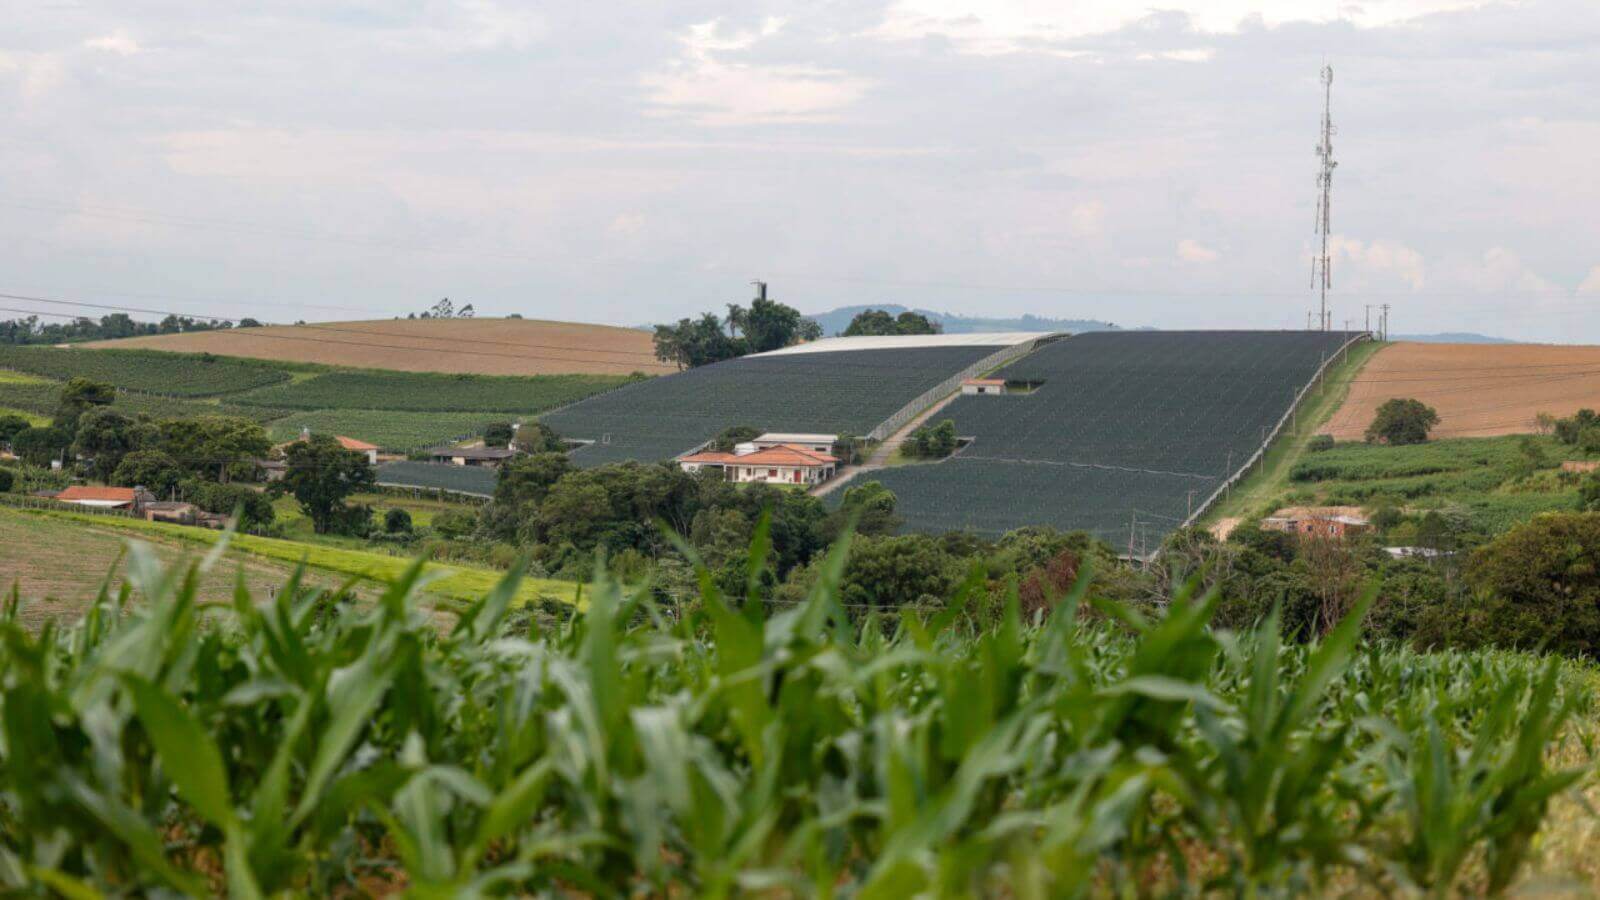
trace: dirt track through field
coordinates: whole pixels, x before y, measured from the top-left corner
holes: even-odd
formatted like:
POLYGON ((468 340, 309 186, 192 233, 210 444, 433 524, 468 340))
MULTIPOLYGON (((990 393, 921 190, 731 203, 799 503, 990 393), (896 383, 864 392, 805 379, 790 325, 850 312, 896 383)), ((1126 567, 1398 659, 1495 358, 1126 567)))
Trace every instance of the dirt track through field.
POLYGON ((1326 430, 1338 440, 1360 440, 1380 404, 1391 398, 1415 398, 1434 408, 1441 418, 1434 437, 1477 437, 1534 432, 1538 413, 1566 416, 1583 407, 1600 409, 1600 346, 1433 344, 1401 342, 1380 350, 1353 380, 1347 398, 1332 417, 1326 430))
POLYGON ((199 352, 285 361, 384 369, 499 375, 668 373, 676 369, 655 359, 651 334, 641 330, 602 325, 517 319, 479 318, 442 320, 386 320, 314 323, 303 326, 272 326, 152 336, 89 343, 91 347, 152 349, 180 352, 199 352))

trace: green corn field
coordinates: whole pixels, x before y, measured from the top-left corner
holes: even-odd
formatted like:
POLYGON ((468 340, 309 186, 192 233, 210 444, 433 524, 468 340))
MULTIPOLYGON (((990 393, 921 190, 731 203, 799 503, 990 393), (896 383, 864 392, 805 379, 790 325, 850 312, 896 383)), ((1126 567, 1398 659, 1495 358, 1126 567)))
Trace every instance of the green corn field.
POLYGON ((842 607, 835 590, 849 547, 835 547, 809 600, 773 609, 756 599, 768 545, 757 532, 748 597, 722 597, 708 575, 693 602, 662 604, 648 588, 598 579, 571 618, 551 624, 515 607, 517 572, 479 601, 449 613, 422 607, 420 562, 369 602, 303 589, 294 578, 272 597, 198 597, 195 568, 164 568, 135 544, 128 565, 132 587, 104 593, 78 623, 23 628, 15 594, 0 617, 0 883, 9 894, 71 896, 181 894, 675 896, 829 897, 1499 893, 1523 878, 1553 801, 1588 784, 1592 695, 1586 669, 1551 658, 1496 652, 1423 654, 1359 641, 1364 604, 1314 646, 1281 642, 1275 621, 1244 635, 1210 630, 1215 597, 1182 590, 1155 613, 1096 602, 1078 589, 1037 620, 976 613, 977 573, 939 611, 882 616, 842 607))

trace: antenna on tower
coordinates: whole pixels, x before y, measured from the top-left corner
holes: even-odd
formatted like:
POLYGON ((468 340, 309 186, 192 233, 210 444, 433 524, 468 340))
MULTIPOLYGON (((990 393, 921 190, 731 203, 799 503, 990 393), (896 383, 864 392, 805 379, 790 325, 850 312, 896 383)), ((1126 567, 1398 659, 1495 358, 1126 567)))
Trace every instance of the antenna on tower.
POLYGON ((1319 290, 1321 310, 1320 328, 1327 331, 1331 325, 1327 306, 1327 293, 1332 284, 1329 253, 1331 188, 1334 169, 1337 165, 1333 158, 1331 140, 1335 130, 1331 120, 1331 88, 1333 73, 1331 66, 1325 65, 1320 72, 1325 94, 1320 141, 1315 151, 1320 161, 1318 177, 1318 196, 1315 231, 1320 238, 1320 255, 1313 260, 1312 273, 1312 287, 1319 290))

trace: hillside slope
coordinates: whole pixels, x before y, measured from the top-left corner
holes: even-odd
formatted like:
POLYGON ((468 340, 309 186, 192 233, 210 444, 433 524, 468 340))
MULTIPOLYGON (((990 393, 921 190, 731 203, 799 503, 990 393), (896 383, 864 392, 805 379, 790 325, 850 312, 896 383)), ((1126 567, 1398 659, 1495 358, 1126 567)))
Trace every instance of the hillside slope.
POLYGON ((320 323, 160 335, 89 343, 90 347, 139 348, 380 369, 500 375, 665 373, 676 369, 655 359, 651 334, 635 329, 593 324, 516 319, 477 318, 469 319, 382 320, 320 323))
POLYGON ((1415 398, 1433 407, 1441 416, 1434 437, 1484 437, 1535 431, 1537 414, 1568 415, 1582 407, 1600 408, 1600 346, 1437 344, 1397 342, 1378 352, 1351 385, 1348 397, 1332 417, 1326 430, 1338 440, 1361 440, 1379 405, 1390 398, 1415 398))

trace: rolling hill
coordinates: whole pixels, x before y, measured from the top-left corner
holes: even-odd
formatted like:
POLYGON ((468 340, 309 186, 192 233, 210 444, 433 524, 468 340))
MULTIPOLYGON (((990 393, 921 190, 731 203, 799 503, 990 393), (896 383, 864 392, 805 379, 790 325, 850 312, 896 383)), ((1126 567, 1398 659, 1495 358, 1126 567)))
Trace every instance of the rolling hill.
POLYGON ((1360 440, 1380 404, 1391 398, 1416 398, 1434 408, 1441 418, 1433 437, 1486 437, 1537 431, 1536 416, 1542 412, 1564 417, 1583 407, 1600 408, 1600 347, 1516 344, 1444 344, 1397 342, 1379 351, 1351 384, 1347 398, 1333 416, 1326 431, 1340 441, 1360 440))
POLYGON ((520 319, 470 318, 466 319, 403 319, 316 323, 288 326, 270 326, 148 336, 90 343, 89 347, 200 353, 280 361, 417 372, 500 375, 665 373, 677 369, 654 358, 651 334, 637 329, 591 324, 520 319))

